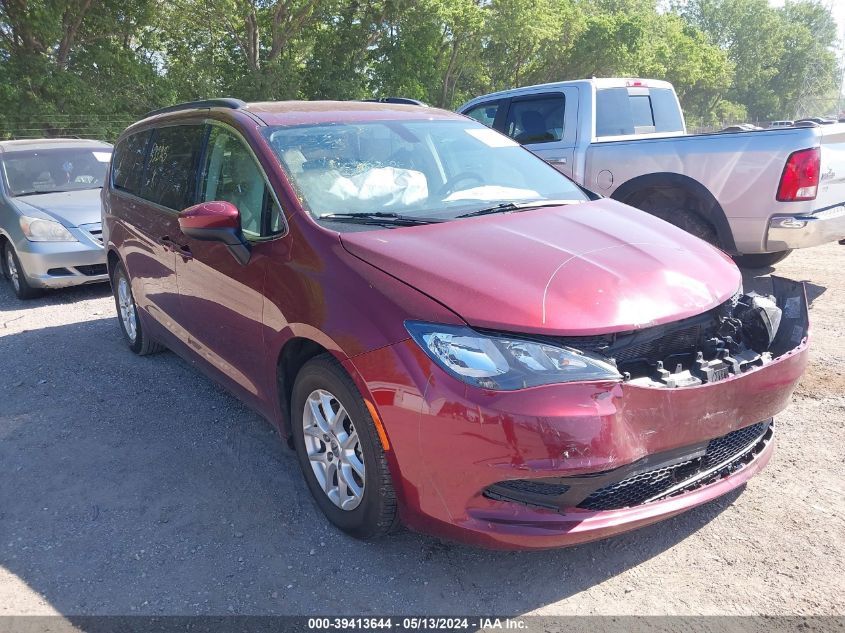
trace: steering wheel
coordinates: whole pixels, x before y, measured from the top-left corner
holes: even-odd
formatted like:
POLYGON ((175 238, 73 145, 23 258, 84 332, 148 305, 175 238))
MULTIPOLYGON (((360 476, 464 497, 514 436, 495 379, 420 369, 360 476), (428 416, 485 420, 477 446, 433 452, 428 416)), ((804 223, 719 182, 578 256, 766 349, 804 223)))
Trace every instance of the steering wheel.
POLYGON ((437 190, 436 195, 440 197, 445 197, 457 190, 457 186, 456 185, 464 181, 471 180, 475 181, 482 185, 485 181, 484 178, 475 172, 467 171, 458 174, 449 180, 437 190))

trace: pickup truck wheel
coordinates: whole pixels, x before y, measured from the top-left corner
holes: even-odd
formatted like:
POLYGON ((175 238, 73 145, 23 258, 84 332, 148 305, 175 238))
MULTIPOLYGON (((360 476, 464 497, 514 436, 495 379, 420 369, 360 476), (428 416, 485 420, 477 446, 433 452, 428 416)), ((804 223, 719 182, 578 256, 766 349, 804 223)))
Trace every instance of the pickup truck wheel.
POLYGON ((660 199, 654 200, 655 196, 643 200, 640 204, 629 202, 628 203, 677 227, 721 249, 720 241, 714 227, 697 213, 692 210, 680 208, 669 199, 660 199))
POLYGON ((745 268, 764 268, 772 266, 784 260, 793 250, 787 250, 778 252, 740 255, 732 257, 738 266, 745 268))

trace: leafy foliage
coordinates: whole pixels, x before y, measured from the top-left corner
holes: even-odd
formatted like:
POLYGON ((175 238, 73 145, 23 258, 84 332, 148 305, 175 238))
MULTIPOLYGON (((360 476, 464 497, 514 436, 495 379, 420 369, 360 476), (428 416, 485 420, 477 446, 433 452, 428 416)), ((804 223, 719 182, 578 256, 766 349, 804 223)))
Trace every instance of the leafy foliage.
POLYGON ((772 8, 766 0, 676 0, 668 9, 654 0, 173 0, 0 0, 0 136, 78 135, 114 138, 123 127, 150 109, 179 101, 224 95, 250 100, 306 98, 352 99, 401 94, 451 109, 476 94, 522 85, 594 76, 634 76, 663 78, 674 82, 691 126, 749 119, 757 121, 823 113, 835 107, 839 85, 836 24, 818 0, 788 0, 783 8, 772 8))

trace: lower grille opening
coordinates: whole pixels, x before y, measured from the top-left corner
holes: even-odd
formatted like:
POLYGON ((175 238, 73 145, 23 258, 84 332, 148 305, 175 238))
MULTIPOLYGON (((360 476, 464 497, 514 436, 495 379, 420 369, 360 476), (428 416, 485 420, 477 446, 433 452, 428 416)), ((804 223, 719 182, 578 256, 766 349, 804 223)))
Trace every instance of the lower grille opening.
POLYGON ((97 264, 93 265, 83 265, 74 267, 82 274, 88 276, 92 276, 105 275, 107 272, 107 268, 106 264, 97 264))
POLYGON ((616 470, 587 476, 503 481, 488 487, 484 492, 485 497, 559 511, 574 507, 594 511, 606 511, 636 506, 692 491, 715 482, 739 470, 752 461, 768 444, 773 434, 772 424, 768 420, 738 430, 687 450, 675 451, 671 458, 660 459, 652 469, 638 462, 616 470))
POLYGON ((596 511, 618 509, 639 505, 699 488, 736 471, 749 462, 767 444, 766 435, 770 434, 768 422, 764 422, 747 427, 710 441, 703 456, 671 466, 652 470, 637 474, 597 490, 584 499, 577 507, 596 511), (719 470, 704 479, 695 478, 719 466, 719 470), (758 451, 753 450, 757 445, 761 445, 758 451), (689 480, 689 485, 681 485, 689 480))
POLYGON ((47 275, 54 276, 65 276, 74 274, 66 268, 52 268, 47 271, 47 275))

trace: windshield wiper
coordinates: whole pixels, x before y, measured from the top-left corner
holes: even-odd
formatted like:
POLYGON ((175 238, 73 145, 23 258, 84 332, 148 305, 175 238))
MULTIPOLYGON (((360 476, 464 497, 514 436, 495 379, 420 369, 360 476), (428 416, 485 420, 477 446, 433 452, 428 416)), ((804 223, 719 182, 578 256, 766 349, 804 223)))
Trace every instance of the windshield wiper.
POLYGON ((456 216, 458 218, 466 218, 492 214, 527 210, 537 208, 553 206, 560 206, 580 203, 580 200, 537 200, 529 202, 507 202, 484 208, 456 216))
POLYGON ((67 189, 39 190, 27 190, 19 193, 15 193, 12 197, 20 197, 32 195, 52 194, 59 193, 77 192, 76 191, 103 189, 103 185, 93 185, 95 186, 78 187, 67 189))
POLYGON ((13 197, 20 197, 32 195, 50 194, 66 192, 70 190, 62 189, 58 189, 54 190, 38 190, 24 191, 19 193, 15 193, 13 197))
POLYGON ((320 220, 352 223, 386 225, 391 226, 412 226, 443 222, 447 220, 439 218, 407 216, 389 212, 373 212, 369 213, 333 213, 321 215, 316 218, 320 220))

